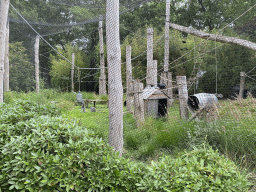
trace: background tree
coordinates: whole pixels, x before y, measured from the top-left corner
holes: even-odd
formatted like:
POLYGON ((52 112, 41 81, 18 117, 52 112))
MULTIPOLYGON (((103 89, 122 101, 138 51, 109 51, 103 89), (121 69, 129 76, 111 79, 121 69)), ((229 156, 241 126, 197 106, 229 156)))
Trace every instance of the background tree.
POLYGON ((10 63, 9 61, 10 68, 9 66, 10 72, 10 90, 17 91, 30 91, 34 90, 35 82, 33 77, 34 75, 34 67, 32 63, 30 63, 28 56, 26 53, 26 50, 20 41, 15 43, 10 43, 9 46, 10 53, 9 54, 10 63))

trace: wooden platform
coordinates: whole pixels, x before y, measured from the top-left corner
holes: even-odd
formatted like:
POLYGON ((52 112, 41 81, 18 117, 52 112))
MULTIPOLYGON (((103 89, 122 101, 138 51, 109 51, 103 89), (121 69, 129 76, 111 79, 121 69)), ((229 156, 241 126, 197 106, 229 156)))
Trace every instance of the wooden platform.
POLYGON ((88 106, 91 101, 92 103, 93 101, 93 106, 95 107, 96 106, 96 102, 107 102, 108 105, 108 100, 94 100, 88 99, 84 99, 85 105, 88 109, 88 106))

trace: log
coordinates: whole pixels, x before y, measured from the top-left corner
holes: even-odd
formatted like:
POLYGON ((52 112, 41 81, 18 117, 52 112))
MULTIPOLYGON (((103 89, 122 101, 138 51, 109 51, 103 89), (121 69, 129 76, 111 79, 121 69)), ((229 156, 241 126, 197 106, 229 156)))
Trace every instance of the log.
POLYGON ((218 42, 231 44, 235 45, 239 45, 255 51, 256 51, 256 43, 246 40, 240 39, 235 37, 231 37, 215 34, 206 33, 199 30, 197 30, 191 27, 186 27, 179 25, 171 23, 170 22, 170 27, 179 31, 183 32, 205 39, 218 42))

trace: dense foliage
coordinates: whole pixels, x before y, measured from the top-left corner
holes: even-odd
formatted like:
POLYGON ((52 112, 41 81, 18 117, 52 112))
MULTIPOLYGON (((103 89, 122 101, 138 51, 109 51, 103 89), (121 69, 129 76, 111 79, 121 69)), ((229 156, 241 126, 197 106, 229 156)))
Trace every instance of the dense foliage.
POLYGON ((0 191, 85 191, 178 191, 184 189, 198 191, 204 190, 211 191, 227 191, 247 190, 250 185, 245 178, 245 176, 240 174, 238 169, 233 162, 221 156, 210 148, 205 146, 193 149, 193 151, 180 153, 176 158, 164 157, 158 162, 151 162, 150 165, 143 163, 134 162, 124 158, 120 158, 116 152, 101 139, 95 136, 93 132, 80 125, 75 121, 65 119, 59 116, 59 110, 53 105, 39 105, 34 102, 20 100, 15 103, 7 104, 1 104, 0 147, 0 191))
POLYGON ((33 76, 34 76, 34 67, 29 61, 28 55, 26 54, 26 50, 24 47, 22 42, 16 42, 14 43, 10 43, 9 46, 9 68, 10 72, 9 76, 11 77, 9 81, 10 83, 10 89, 16 91, 29 91, 33 90, 35 83, 33 76))

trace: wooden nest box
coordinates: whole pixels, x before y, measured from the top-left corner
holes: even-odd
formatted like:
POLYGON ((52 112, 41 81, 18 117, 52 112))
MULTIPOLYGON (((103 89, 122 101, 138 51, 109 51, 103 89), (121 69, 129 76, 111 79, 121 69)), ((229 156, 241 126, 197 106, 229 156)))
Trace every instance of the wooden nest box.
POLYGON ((163 91, 156 87, 146 87, 143 91, 144 110, 146 116, 149 117, 154 117, 154 118, 167 116, 168 110, 168 98, 163 91))

